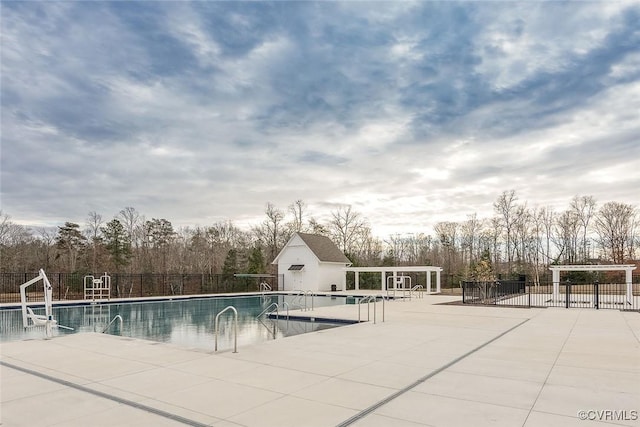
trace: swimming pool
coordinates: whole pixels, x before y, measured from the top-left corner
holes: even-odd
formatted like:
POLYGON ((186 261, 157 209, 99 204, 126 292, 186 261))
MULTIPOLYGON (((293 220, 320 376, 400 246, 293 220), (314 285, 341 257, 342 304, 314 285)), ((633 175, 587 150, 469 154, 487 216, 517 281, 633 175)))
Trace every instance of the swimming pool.
MULTIPOLYGON (((345 323, 331 322, 313 322, 294 320, 287 321, 283 303, 287 302, 292 310, 304 306, 304 300, 298 295, 265 295, 196 298, 156 301, 134 302, 65 306, 54 306, 53 315, 59 324, 74 328, 73 332, 54 328, 54 335, 82 332, 101 332, 117 314, 123 317, 122 329, 117 321, 108 328, 107 333, 174 344, 184 347, 213 350, 215 315, 231 304, 238 312, 238 346, 252 344, 274 339, 274 325, 275 339, 338 326, 345 323), (276 302, 280 308, 280 319, 256 318, 262 311, 276 302)), ((42 339, 44 335, 42 327, 23 329, 21 309, 0 309, 0 341, 11 341, 29 339, 42 339)), ((219 350, 225 350, 233 348, 233 316, 228 313, 220 317, 219 350)), ((345 304, 345 297, 314 296, 314 307, 345 304)), ((33 308, 36 314, 43 314, 43 309, 33 308)), ((303 314, 313 315, 309 310, 303 314)), ((311 305, 310 298, 306 305, 311 305)))

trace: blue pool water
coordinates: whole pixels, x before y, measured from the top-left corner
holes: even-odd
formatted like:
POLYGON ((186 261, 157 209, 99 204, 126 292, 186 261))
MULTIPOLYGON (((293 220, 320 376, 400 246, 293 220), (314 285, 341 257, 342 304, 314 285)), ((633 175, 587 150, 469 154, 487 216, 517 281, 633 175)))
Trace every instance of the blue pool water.
MULTIPOLYGON (((285 300, 289 304, 291 309, 298 308, 305 304, 300 297, 285 295, 253 295, 255 296, 220 297, 138 302, 134 303, 118 303, 66 306, 55 306, 53 310, 54 317, 60 325, 72 327, 74 332, 56 328, 53 334, 58 335, 81 332, 101 332, 116 315, 122 316, 123 320, 122 330, 118 322, 114 322, 107 332, 112 334, 174 344, 184 347, 213 350, 214 340, 214 317, 227 306, 234 306, 238 312, 238 346, 262 342, 273 339, 274 325, 276 339, 288 336, 339 326, 341 323, 313 322, 287 320, 283 308, 285 300), (273 320, 262 316, 260 321, 255 317, 273 303, 277 303, 280 308, 280 320, 273 320)), ((44 327, 23 329, 21 309, 0 309, 0 341, 10 341, 28 339, 42 339, 44 335, 44 327)), ((219 350, 231 349, 233 345, 233 314, 229 311, 220 317, 218 346, 219 350)), ((345 304, 345 297, 334 297, 314 296, 314 307, 345 304)), ((34 308, 35 314, 44 314, 44 308, 34 308)), ((306 315, 313 316, 313 311, 305 311, 306 315)), ((311 302, 309 297, 307 304, 310 308, 311 302)))

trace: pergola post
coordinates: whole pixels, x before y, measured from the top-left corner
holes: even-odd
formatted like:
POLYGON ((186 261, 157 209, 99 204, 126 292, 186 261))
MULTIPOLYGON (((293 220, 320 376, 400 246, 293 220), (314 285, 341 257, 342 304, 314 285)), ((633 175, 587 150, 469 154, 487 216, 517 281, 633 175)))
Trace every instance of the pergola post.
POLYGON ((386 273, 387 272, 383 271, 381 273, 381 291, 384 292, 386 288, 385 289, 386 284, 385 279, 386 273))
POLYGON ((559 302, 560 298, 559 288, 560 276, 560 270, 556 269, 552 269, 553 294, 552 299, 555 302, 559 302))
POLYGON ((633 268, 628 267, 630 268, 626 268, 625 272, 626 284, 626 292, 627 300, 628 304, 632 304, 633 297, 632 286, 632 272, 633 268))
POLYGON ((436 271, 436 293, 441 293, 441 269, 440 269, 436 271))
POLYGON ((431 283, 431 271, 427 271, 426 274, 426 287, 428 291, 428 293, 431 293, 432 289, 431 288, 432 284, 431 283))
POLYGON ((359 272, 357 271, 354 272, 355 278, 354 276, 355 284, 355 289, 356 291, 359 290, 359 272))

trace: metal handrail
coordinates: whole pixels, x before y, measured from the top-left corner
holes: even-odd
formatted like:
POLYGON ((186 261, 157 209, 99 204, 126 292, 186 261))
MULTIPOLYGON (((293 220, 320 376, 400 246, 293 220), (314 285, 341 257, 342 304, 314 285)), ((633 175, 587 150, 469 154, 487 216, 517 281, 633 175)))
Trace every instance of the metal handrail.
POLYGON ((286 308, 287 318, 287 320, 285 324, 286 325, 285 330, 288 331, 289 327, 289 303, 288 303, 285 301, 283 301, 282 306, 286 308))
POLYGON ((304 311, 307 311, 308 309, 307 299, 307 295, 311 295, 311 311, 314 311, 314 295, 312 291, 310 290, 309 290, 304 293, 304 305, 305 303, 304 311))
MULTIPOLYGON (((369 303, 371 296, 366 296, 358 301, 357 306, 358 304, 358 322, 361 322, 361 304, 363 304, 365 302, 369 303)), ((367 321, 369 321, 369 309, 368 312, 368 316, 367 321)))
POLYGON ((231 306, 228 306, 216 315, 214 324, 215 324, 214 328, 215 334, 215 344, 214 351, 218 351, 218 321, 220 316, 228 310, 232 310, 234 313, 234 349, 233 353, 237 353, 237 341, 238 319, 238 313, 235 307, 231 306))
POLYGON ((263 282, 261 283, 260 284, 260 288, 261 292, 267 292, 272 290, 272 288, 268 283, 264 282, 263 282))
POLYGON ((312 295, 312 306, 313 304, 313 295, 312 291, 308 290, 310 291, 297 290, 296 292, 297 292, 292 300, 292 305, 296 303, 296 301, 298 301, 298 305, 302 311, 307 311, 308 309, 307 299, 307 295, 310 294, 312 295))
MULTIPOLYGON (((411 293, 419 291, 417 290, 419 289, 423 289, 425 288, 421 285, 416 285, 411 289, 411 293)), ((422 292, 418 292, 419 298, 424 298, 424 296, 422 292)))
POLYGON ((274 302, 275 303, 272 303, 264 309, 261 313, 256 316, 256 318, 259 318, 266 313, 273 307, 275 306, 275 310, 277 314, 278 312, 278 304, 274 302))
POLYGON ((276 327, 277 321, 273 321, 271 318, 273 327, 271 330, 270 327, 261 319, 263 318, 258 317, 257 319, 267 330, 270 334, 272 334, 274 341, 276 337, 276 327))
MULTIPOLYGON (((271 304, 265 309, 255 318, 259 318, 258 319, 265 314, 270 314, 274 311, 276 312, 276 318, 279 319, 279 305, 275 302, 271 304), (275 310, 274 310, 269 311, 270 308, 275 306, 275 310)), ((285 309, 286 307, 286 317, 288 321, 289 319, 289 305, 287 302, 283 302, 282 304, 285 309)))
MULTIPOLYGON (((256 317, 270 333, 272 333, 274 340, 276 337, 276 324, 279 319, 279 305, 274 302, 266 308, 256 317), (276 320, 273 324, 273 331, 262 321, 262 316, 265 314, 270 314, 276 311, 276 320), (275 307, 275 309, 270 311, 271 307, 275 307)), ((283 306, 286 310, 287 328, 288 327, 289 315, 289 305, 287 302, 283 302, 283 306)))
MULTIPOLYGON (((367 306, 367 321, 370 321, 370 303, 373 299, 374 303, 374 324, 375 322, 375 314, 376 312, 375 307, 375 303, 376 297, 372 295, 369 295, 361 300, 360 303, 361 304, 366 302, 367 306)), ((360 317, 359 315, 359 319, 360 321, 360 317)))
POLYGON ((300 300, 298 304, 302 309, 302 301, 304 294, 305 293, 301 290, 296 290, 297 293, 293 296, 291 304, 293 305, 297 302, 296 301, 300 300))
POLYGON ((366 303, 367 305, 367 321, 370 321, 370 312, 369 307, 370 307, 369 303, 373 300, 374 306, 373 310, 374 314, 374 324, 378 323, 377 322, 376 315, 377 311, 376 306, 377 298, 380 297, 382 301, 382 321, 385 322, 385 299, 383 295, 377 294, 379 295, 370 295, 363 298, 358 302, 358 322, 362 321, 361 320, 361 309, 360 311, 361 304, 366 303))
POLYGON ((103 330, 102 333, 106 333, 106 332, 110 327, 116 320, 119 320, 119 324, 121 333, 122 333, 123 321, 123 320, 122 316, 118 314, 119 315, 114 316, 113 318, 103 330))

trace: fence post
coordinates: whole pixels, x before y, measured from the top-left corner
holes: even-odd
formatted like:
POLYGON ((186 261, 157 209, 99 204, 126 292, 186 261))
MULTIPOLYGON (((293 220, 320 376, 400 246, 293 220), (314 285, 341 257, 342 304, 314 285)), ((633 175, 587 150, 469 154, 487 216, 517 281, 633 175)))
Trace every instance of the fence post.
POLYGON ((570 281, 568 278, 565 284, 565 308, 567 308, 567 310, 570 306, 570 285, 571 287, 570 281))
POLYGON ((598 309, 599 309, 599 284, 598 280, 595 280, 593 284, 594 286, 594 298, 595 308, 598 309))
POLYGON ((465 296, 466 282, 462 281, 461 281, 462 293, 462 299, 463 305, 465 302, 465 296))

